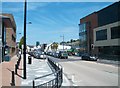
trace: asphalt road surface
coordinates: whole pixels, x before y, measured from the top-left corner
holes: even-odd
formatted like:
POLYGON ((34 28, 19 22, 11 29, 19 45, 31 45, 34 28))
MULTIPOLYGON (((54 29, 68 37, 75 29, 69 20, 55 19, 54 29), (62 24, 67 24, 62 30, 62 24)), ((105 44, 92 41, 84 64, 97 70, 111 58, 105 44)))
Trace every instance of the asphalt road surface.
POLYGON ((70 82, 71 86, 118 86, 118 66, 110 65, 106 64, 98 63, 94 61, 85 61, 80 59, 82 58, 78 57, 71 56, 67 59, 60 59, 52 57, 48 57, 50 58, 56 62, 58 62, 61 66, 62 64, 63 70, 63 72, 66 77, 67 77, 70 82))

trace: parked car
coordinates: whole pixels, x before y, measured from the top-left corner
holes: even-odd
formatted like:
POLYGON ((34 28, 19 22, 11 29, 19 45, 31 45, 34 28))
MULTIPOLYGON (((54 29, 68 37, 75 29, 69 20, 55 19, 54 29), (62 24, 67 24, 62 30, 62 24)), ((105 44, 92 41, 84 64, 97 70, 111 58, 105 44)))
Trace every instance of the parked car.
POLYGON ((52 52, 50 52, 49 55, 52 56, 52 52))
POLYGON ((87 53, 83 54, 82 53, 81 58, 82 60, 86 60, 93 61, 97 61, 98 58, 95 56, 93 56, 87 53))
POLYGON ((54 57, 58 58, 59 56, 59 52, 56 52, 54 57))
POLYGON ((46 56, 44 52, 40 51, 35 51, 34 54, 34 58, 41 59, 46 59, 46 56))
POLYGON ((65 51, 59 51, 58 57, 61 58, 69 59, 68 58, 68 53, 65 51))

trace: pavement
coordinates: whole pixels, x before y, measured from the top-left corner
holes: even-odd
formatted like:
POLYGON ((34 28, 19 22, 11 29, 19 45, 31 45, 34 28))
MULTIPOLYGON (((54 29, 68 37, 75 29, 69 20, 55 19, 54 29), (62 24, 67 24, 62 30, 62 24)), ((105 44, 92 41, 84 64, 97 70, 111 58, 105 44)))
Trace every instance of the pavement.
MULTIPOLYGON (((34 58, 32 56, 32 64, 26 64, 27 69, 26 67, 27 73, 27 79, 22 79, 21 86, 33 86, 33 80, 38 77, 41 77, 48 74, 52 73, 52 71, 47 63, 47 60, 43 60, 34 58)), ((35 81, 35 85, 39 85, 49 81, 55 78, 55 76, 53 75, 51 75, 37 80, 35 81)), ((28 58, 27 60, 28 63, 28 58)), ((26 56, 28 57, 28 55, 26 56)))
POLYGON ((2 64, 0 64, 0 88, 2 87, 2 64))
MULTIPOLYGON (((27 60, 26 62, 27 62, 26 66, 27 68, 26 67, 27 73, 27 79, 23 79, 23 59, 22 59, 21 58, 20 66, 18 70, 18 74, 16 75, 15 76, 15 86, 32 86, 32 82, 34 78, 35 79, 37 77, 39 77, 52 73, 52 71, 47 62, 47 60, 42 60, 34 58, 32 58, 32 64, 28 64, 28 61, 28 59, 25 60, 27 60)), ((15 54, 14 58, 13 56, 9 62, 2 62, 0 65, 0 86, 11 86, 12 76, 11 71, 14 71, 15 69, 15 65, 17 62, 18 58, 15 54)), ((55 78, 55 76, 53 75, 52 75, 36 80, 35 85, 38 85, 49 81, 50 80, 55 78)), ((64 73, 63 74, 63 81, 62 86, 72 86, 70 81, 64 73)), ((28 58, 28 55, 27 55, 27 59, 28 58)), ((23 55, 22 57, 23 58, 23 55)))
MULTIPOLYGON (((0 76, 1 74, 0 78, 1 82, 0 86, 11 86, 12 76, 12 71, 16 70, 15 69, 15 64, 17 63, 18 57, 16 55, 12 57, 11 60, 7 62, 8 61, 5 61, 1 63, 0 64, 0 76)), ((15 76, 15 86, 19 86, 21 81, 21 80, 16 74, 15 76)), ((21 74, 21 70, 18 70, 18 74, 21 74)), ((20 62, 20 68, 22 66, 20 62)))
MULTIPOLYGON (((32 83, 35 78, 44 76, 45 75, 52 73, 52 70, 49 66, 47 62, 47 58, 46 60, 37 59, 32 57, 32 64, 28 64, 26 65, 27 69, 26 67, 27 73, 27 79, 22 79, 21 84, 21 86, 32 86, 32 83)), ((49 81, 55 78, 54 74, 37 80, 35 80, 35 85, 39 85, 49 81)), ((69 86, 70 84, 69 80, 66 78, 64 74, 63 75, 63 82, 62 86, 69 86)), ((27 57, 28 58, 28 54, 27 57)), ((27 60, 28 63, 28 59, 27 60)))

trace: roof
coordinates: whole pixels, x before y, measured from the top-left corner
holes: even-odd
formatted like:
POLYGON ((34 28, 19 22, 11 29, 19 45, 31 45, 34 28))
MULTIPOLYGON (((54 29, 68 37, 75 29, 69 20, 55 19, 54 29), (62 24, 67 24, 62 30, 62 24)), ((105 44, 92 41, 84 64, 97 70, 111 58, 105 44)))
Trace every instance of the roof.
POLYGON ((35 47, 31 45, 27 45, 28 47, 33 48, 35 47))
POLYGON ((117 2, 116 2, 102 9, 98 11, 96 11, 92 13, 91 13, 88 15, 82 18, 80 18, 80 20, 85 18, 93 14, 97 14, 97 13, 110 7, 116 4, 120 3, 120 1, 119 1, 117 2))
POLYGON ((3 20, 10 19, 8 20, 12 23, 10 23, 15 31, 16 29, 16 24, 14 18, 12 14, 8 14, 4 13, 5 14, 0 14, 0 18, 1 16, 3 20))
POLYGON ((114 5, 119 4, 120 6, 120 1, 113 3, 110 5, 96 12, 99 12, 104 10, 114 5))
POLYGON ((84 17, 80 19, 80 20, 85 18, 91 15, 96 14, 97 14, 96 10, 95 12, 91 13, 84 17))

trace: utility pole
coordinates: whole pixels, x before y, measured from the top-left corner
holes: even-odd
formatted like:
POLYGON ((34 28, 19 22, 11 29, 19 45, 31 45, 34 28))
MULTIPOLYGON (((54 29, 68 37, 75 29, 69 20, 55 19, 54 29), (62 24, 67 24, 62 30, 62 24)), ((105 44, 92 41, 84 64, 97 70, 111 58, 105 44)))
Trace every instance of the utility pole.
POLYGON ((24 61, 23 59, 24 64, 23 62, 24 71, 23 69, 24 72, 22 73, 24 74, 23 78, 26 79, 26 14, 27 4, 27 0, 25 0, 24 11, 24 48, 23 53, 24 51, 23 55, 24 53, 23 57, 24 61))
POLYGON ((59 36, 63 38, 63 52, 64 50, 64 34, 63 36, 59 36))

